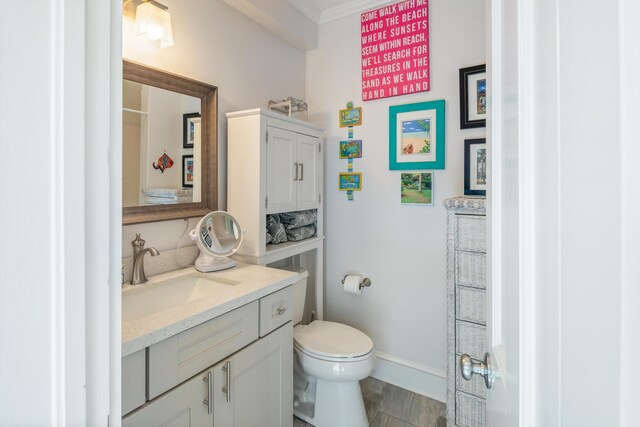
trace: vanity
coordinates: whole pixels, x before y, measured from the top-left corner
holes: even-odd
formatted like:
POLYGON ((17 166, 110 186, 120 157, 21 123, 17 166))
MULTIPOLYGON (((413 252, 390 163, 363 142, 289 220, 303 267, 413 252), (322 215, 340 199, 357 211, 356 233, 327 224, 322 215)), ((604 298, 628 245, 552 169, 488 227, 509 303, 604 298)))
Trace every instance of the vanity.
POLYGON ((306 272, 298 273, 254 265, 240 264, 233 269, 212 273, 200 273, 191 267, 155 276, 144 284, 135 286, 127 285, 123 287, 122 374, 122 426, 158 425, 219 426, 251 425, 290 426, 292 422, 292 369, 293 343, 291 318, 292 284, 307 277, 306 272))

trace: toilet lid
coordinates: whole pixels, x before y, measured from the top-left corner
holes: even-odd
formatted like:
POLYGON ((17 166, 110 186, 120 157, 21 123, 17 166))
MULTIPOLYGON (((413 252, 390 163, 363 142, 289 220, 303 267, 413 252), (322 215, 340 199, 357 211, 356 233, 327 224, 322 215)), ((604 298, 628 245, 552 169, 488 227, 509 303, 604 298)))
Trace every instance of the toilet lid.
POLYGON ((321 356, 337 358, 349 358, 362 356, 372 351, 373 347, 373 342, 367 335, 357 329, 343 324, 326 321, 313 321, 312 323, 304 327, 296 329, 294 333, 294 342, 303 350, 321 356))

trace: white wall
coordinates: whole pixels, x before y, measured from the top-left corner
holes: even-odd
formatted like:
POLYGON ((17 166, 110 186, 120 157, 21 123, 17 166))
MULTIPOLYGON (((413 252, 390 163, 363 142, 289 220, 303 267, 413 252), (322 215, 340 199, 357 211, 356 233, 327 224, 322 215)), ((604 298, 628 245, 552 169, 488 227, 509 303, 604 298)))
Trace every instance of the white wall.
MULTIPOLYGON (((175 46, 163 50, 132 37, 132 22, 125 20, 123 24, 123 58, 138 62, 208 83, 217 86, 219 91, 218 120, 219 125, 218 144, 218 177, 219 209, 226 208, 226 112, 258 107, 266 107, 269 99, 277 99, 289 96, 304 98, 305 84, 305 52, 286 42, 220 0, 196 0, 186 1, 167 0, 162 3, 167 5, 171 14, 175 46)), ((182 220, 165 222, 123 227, 123 256, 129 256, 131 252, 130 242, 135 236, 135 232, 141 232, 148 245, 161 250, 176 248, 184 227, 182 220)))
POLYGON ((326 193, 325 318, 340 321, 361 329, 373 339, 377 351, 381 353, 374 376, 444 401, 446 385, 446 215, 442 200, 463 194, 463 156, 464 138, 484 137, 485 129, 459 130, 458 70, 464 67, 485 63, 485 18, 483 2, 472 0, 431 0, 430 5, 431 91, 419 94, 362 102, 360 86, 360 14, 320 25, 319 49, 307 54, 307 97, 311 120, 325 126, 327 138, 325 183, 326 193), (388 171, 388 106, 439 99, 446 99, 446 169, 434 172, 434 206, 400 206, 400 171, 388 171), (337 191, 337 173, 347 169, 347 161, 338 159, 338 140, 347 138, 347 130, 338 127, 337 113, 350 100, 363 108, 363 125, 354 129, 354 139, 363 139, 363 158, 354 160, 354 170, 363 172, 363 192, 355 192, 353 202, 348 202, 345 193, 337 191), (373 285, 358 297, 345 294, 339 287, 343 274, 357 272, 372 278, 373 285))

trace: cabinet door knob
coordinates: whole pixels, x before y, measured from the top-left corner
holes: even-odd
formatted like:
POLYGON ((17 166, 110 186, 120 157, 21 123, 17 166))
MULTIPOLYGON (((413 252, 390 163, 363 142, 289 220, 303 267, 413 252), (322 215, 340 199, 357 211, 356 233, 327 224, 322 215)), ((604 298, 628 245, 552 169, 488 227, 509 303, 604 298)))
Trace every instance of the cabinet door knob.
POLYGON ((475 373, 484 377, 486 387, 489 389, 492 387, 494 380, 494 374, 492 370, 491 358, 489 353, 485 353, 485 358, 484 362, 474 362, 468 354, 462 354, 460 361, 460 369, 463 379, 470 380, 475 373))

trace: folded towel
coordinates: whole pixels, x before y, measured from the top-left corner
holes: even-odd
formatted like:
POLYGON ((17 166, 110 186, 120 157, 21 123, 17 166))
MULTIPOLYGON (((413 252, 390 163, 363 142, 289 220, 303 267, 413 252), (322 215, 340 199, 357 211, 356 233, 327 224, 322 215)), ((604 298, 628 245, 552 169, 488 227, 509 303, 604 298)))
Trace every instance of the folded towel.
POLYGON ((280 223, 274 222, 268 226, 268 233, 272 236, 271 243, 275 244, 282 243, 287 241, 287 235, 284 226, 280 223))
POLYGON ((141 191, 147 196, 162 197, 178 197, 182 196, 186 197, 187 196, 191 197, 193 194, 193 189, 183 189, 161 188, 146 188, 141 191))
POLYGON ((279 214, 280 218, 280 222, 282 222, 287 230, 293 229, 317 223, 317 210, 307 210, 305 211, 283 213, 279 214))
POLYGON ((298 241, 306 239, 312 237, 316 235, 316 224, 309 225, 300 227, 292 229, 287 229, 286 234, 287 240, 292 241, 298 241))

